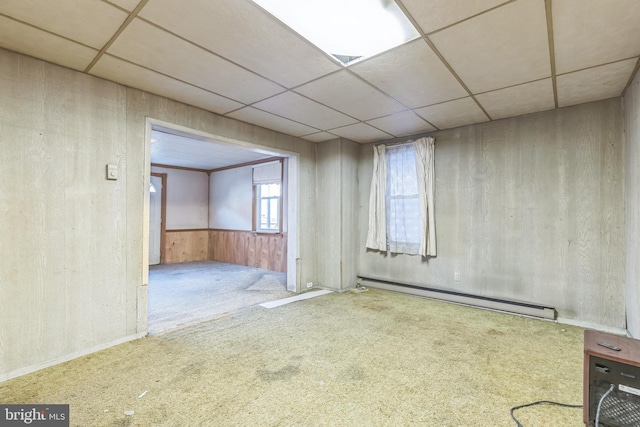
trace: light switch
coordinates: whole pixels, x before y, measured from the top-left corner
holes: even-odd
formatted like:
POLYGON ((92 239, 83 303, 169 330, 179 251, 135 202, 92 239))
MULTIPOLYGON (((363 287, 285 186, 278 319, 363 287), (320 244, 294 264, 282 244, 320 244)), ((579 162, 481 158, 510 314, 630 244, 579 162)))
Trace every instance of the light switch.
POLYGON ((117 180, 118 178, 118 169, 117 165, 108 164, 107 167, 107 180, 117 180))

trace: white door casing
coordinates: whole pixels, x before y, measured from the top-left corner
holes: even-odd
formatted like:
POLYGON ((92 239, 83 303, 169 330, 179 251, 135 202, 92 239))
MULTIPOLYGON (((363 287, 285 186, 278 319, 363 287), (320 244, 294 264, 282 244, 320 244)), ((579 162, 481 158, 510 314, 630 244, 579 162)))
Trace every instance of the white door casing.
POLYGON ((161 227, 162 217, 161 213, 162 199, 162 177, 158 176, 151 176, 150 182, 155 192, 150 191, 150 203, 149 211, 150 215, 149 222, 149 264, 154 265, 159 264, 161 260, 161 227))

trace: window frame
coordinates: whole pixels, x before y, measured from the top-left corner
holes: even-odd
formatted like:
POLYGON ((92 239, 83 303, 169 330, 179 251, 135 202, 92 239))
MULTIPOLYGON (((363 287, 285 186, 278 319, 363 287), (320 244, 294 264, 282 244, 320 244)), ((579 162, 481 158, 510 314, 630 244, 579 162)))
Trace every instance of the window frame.
POLYGON ((277 234, 282 232, 282 220, 283 222, 282 213, 283 206, 282 199, 282 191, 283 187, 282 182, 277 182, 264 182, 253 185, 253 231, 257 233, 277 234), (261 228, 261 223, 260 219, 261 213, 261 200, 277 200, 277 228, 271 229, 267 229, 261 228), (260 197, 259 187, 265 185, 272 185, 276 183, 279 187, 279 194, 275 196, 260 197))
POLYGON ((418 219, 416 224, 410 224, 406 215, 406 211, 402 211, 403 215, 394 222, 391 212, 392 208, 391 203, 396 202, 404 205, 404 200, 414 200, 419 203, 419 193, 417 185, 417 176, 415 168, 410 176, 414 181, 410 183, 412 190, 415 185, 415 193, 407 194, 404 188, 398 193, 393 193, 394 187, 390 182, 395 176, 390 173, 391 165, 396 161, 391 158, 395 156, 406 156, 406 154, 398 153, 394 153, 395 150, 404 150, 411 153, 413 167, 416 161, 416 153, 414 147, 408 144, 401 144, 399 145, 387 147, 385 155, 387 178, 385 193, 385 197, 386 243, 387 249, 394 253, 403 253, 412 254, 415 250, 419 249, 420 243, 420 224, 418 219), (410 236, 407 232, 407 225, 410 225, 411 229, 418 228, 411 235, 414 239, 401 240, 397 234, 399 224, 402 224, 402 231, 405 231, 404 236, 410 236), (409 247, 411 250, 407 251, 409 247))

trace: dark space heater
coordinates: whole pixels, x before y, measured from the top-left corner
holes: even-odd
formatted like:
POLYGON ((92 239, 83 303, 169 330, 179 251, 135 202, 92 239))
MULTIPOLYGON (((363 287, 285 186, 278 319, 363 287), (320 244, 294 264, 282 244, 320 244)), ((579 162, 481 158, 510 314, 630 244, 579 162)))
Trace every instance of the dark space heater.
POLYGON ((587 330, 584 337, 584 399, 583 420, 586 425, 594 427, 599 404, 600 405, 599 420, 599 427, 640 427, 640 341, 622 336, 587 330))

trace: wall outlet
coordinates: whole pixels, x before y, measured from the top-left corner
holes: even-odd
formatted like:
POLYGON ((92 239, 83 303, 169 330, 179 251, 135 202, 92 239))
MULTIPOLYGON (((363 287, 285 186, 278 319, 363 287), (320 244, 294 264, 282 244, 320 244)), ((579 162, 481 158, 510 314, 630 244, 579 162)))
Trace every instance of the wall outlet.
POLYGON ((461 277, 460 272, 454 272, 454 280, 458 282, 460 282, 461 281, 461 277))
POLYGON ((312 288, 313 286, 313 282, 308 282, 306 285, 307 288, 312 288))

